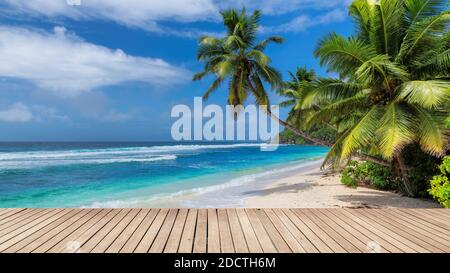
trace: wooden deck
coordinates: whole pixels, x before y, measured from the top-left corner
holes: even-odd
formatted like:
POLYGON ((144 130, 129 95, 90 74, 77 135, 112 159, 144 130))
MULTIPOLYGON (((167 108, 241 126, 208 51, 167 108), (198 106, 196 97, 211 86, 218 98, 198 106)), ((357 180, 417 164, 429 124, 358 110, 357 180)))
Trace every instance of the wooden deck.
POLYGON ((222 253, 327 252, 450 252, 450 210, 440 209, 0 209, 0 252, 63 252, 126 253, 130 252, 171 253, 222 253))

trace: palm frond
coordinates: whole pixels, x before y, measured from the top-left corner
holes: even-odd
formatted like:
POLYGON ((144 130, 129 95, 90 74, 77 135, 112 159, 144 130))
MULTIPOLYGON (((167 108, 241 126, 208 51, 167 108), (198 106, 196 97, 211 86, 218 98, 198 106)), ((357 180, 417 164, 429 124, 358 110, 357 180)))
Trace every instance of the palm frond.
POLYGON ((255 46, 254 47, 253 49, 261 51, 265 50, 265 49, 269 43, 275 43, 280 44, 284 42, 284 39, 281 37, 276 36, 272 36, 272 37, 267 38, 263 40, 255 46))
POLYGON ((446 81, 428 80, 430 81, 420 81, 415 81, 405 82, 400 88, 398 96, 398 100, 404 100, 412 104, 416 104, 422 107, 429 109, 435 108, 449 100, 449 96, 448 89, 450 86, 450 82, 446 81))
POLYGON ((379 0, 373 7, 373 15, 371 18, 371 25, 372 29, 370 33, 372 45, 375 45, 379 54, 386 54, 390 57, 395 57, 399 49, 398 46, 402 36, 401 35, 403 31, 402 21, 404 7, 402 4, 402 0, 379 0))
POLYGON ((422 53, 430 50, 430 49, 440 45, 440 41, 445 30, 447 28, 450 21, 450 10, 439 15, 426 18, 416 22, 409 27, 404 38, 398 55, 396 60, 404 62, 408 58, 414 61, 421 57, 423 58, 422 53))
POLYGON ((315 52, 315 56, 319 58, 321 65, 326 65, 330 71, 338 72, 344 77, 351 77, 359 67, 359 66, 376 55, 374 48, 367 44, 362 40, 352 37, 347 39, 333 33, 320 42, 315 52))
POLYGON ((368 147, 373 143, 376 129, 379 128, 379 122, 381 111, 378 106, 373 106, 355 125, 345 133, 345 137, 342 141, 342 145, 341 158, 348 158, 351 154, 364 147, 368 147))
POLYGON ((409 111, 405 110, 401 104, 397 103, 392 103, 383 108, 385 111, 380 120, 379 126, 376 132, 379 140, 379 151, 384 158, 390 160, 408 144, 414 141, 415 137, 414 118, 409 111))
POLYGON ((445 154, 448 143, 448 129, 445 128, 444 123, 445 117, 449 114, 444 111, 433 111, 431 112, 427 109, 417 106, 412 106, 415 112, 414 115, 415 116, 417 125, 416 128, 419 139, 418 140, 421 147, 424 151, 435 156, 441 156, 445 154))

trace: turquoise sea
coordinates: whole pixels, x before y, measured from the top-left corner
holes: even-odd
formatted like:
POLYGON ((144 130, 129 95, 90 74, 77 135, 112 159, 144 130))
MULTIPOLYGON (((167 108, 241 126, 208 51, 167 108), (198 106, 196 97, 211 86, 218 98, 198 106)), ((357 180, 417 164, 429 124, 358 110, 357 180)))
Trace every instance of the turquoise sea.
POLYGON ((323 147, 311 146, 282 145, 275 151, 266 151, 258 144, 228 143, 168 143, 164 142, 82 143, 4 143, 0 144, 0 207, 153 207, 157 206, 202 207, 232 207, 241 205, 244 197, 250 196, 267 183, 276 178, 307 167, 325 155, 328 149, 323 147))

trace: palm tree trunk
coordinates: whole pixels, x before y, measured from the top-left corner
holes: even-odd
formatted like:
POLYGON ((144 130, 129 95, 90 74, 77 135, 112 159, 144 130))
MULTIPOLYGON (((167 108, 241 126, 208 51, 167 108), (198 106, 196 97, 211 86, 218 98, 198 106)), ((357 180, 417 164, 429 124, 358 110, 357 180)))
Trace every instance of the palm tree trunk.
POLYGON ((402 181, 407 195, 411 197, 415 196, 414 195, 413 190, 411 189, 411 185, 412 186, 408 176, 407 169, 408 169, 405 162, 403 157, 401 153, 399 153, 394 159, 398 165, 398 166, 400 177, 402 181))

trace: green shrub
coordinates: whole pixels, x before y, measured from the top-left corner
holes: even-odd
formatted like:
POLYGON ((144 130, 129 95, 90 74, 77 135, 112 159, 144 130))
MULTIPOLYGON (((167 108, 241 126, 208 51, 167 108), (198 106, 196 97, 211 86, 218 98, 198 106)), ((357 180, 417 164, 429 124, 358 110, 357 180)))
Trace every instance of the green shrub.
POLYGON ((341 181, 344 185, 354 187, 361 184, 366 185, 370 185, 378 189, 383 190, 396 190, 398 187, 398 182, 392 178, 391 168, 370 162, 363 162, 351 161, 343 171, 342 174, 341 181))
POLYGON ((442 165, 440 167, 441 175, 437 175, 433 177, 433 178, 430 182, 431 188, 428 190, 431 196, 445 207, 450 209, 450 183, 449 179, 450 173, 450 156, 446 156, 443 161, 442 165))
POLYGON ((358 183, 355 179, 352 178, 349 174, 344 172, 341 177, 341 183, 348 187, 355 188, 357 187, 358 183))

